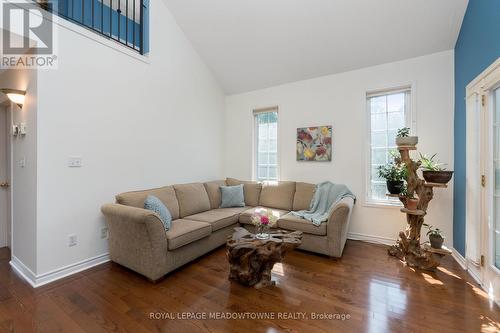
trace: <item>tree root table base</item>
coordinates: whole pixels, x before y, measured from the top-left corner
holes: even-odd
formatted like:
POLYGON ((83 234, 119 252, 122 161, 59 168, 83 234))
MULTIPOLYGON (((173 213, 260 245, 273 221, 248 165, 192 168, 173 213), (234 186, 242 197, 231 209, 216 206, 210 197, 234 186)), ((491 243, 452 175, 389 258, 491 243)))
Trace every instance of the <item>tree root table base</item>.
MULTIPOLYGON (((408 192, 411 196, 416 195, 419 200, 416 210, 410 210, 402 207, 401 212, 406 213, 407 230, 399 232, 399 238, 395 245, 391 246, 388 251, 389 255, 394 256, 404 262, 409 266, 415 268, 432 271, 439 266, 443 256, 452 253, 447 248, 438 249, 434 249, 426 244, 420 246, 421 230, 424 223, 424 218, 427 213, 428 205, 433 198, 433 188, 447 188, 446 184, 428 183, 418 177, 417 172, 420 166, 420 162, 414 161, 409 157, 409 150, 414 150, 416 147, 398 147, 400 153, 400 157, 395 159, 396 164, 404 164, 408 172, 407 183, 407 188, 408 192)), ((405 197, 399 196, 400 199, 406 206, 405 197)))
POLYGON ((400 237, 396 244, 390 247, 388 251, 389 255, 396 257, 407 264, 408 266, 424 270, 434 271, 440 264, 443 257, 452 252, 445 247, 439 249, 435 249, 426 244, 422 246, 419 245, 418 241, 410 241, 402 231, 400 237))
POLYGON ((302 234, 300 231, 290 232, 279 230, 271 233, 269 239, 265 240, 256 239, 255 235, 241 227, 236 227, 233 235, 228 237, 226 246, 227 250, 227 256, 230 266, 230 270, 229 279, 236 281, 247 286, 252 286, 257 289, 275 284, 271 279, 271 272, 275 263, 281 262, 286 253, 296 248, 301 244, 302 234))

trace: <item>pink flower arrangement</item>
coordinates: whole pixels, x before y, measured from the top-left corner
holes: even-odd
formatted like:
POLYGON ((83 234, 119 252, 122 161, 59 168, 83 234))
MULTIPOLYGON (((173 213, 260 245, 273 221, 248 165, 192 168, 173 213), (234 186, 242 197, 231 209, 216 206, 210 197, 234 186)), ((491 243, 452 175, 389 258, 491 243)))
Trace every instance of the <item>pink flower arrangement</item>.
POLYGON ((273 227, 276 223, 278 218, 274 215, 273 215, 272 211, 268 210, 256 210, 254 214, 252 216, 252 223, 256 226, 260 226, 258 225, 273 227))

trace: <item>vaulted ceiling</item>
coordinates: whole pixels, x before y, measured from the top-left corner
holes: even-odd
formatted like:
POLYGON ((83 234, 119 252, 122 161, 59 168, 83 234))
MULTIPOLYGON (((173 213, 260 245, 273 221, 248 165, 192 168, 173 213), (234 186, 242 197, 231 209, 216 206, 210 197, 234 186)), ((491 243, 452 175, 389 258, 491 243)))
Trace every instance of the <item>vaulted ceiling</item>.
POLYGON ((200 55, 208 65, 227 94, 243 92, 281 84, 429 54, 454 48, 468 0, 164 0, 177 21, 200 55))

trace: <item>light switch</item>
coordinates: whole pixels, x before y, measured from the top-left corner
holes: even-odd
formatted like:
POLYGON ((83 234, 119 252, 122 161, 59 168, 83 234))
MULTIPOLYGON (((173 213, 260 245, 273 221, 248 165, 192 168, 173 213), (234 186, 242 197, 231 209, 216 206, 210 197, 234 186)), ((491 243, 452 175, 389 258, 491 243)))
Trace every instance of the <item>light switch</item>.
POLYGON ((15 124, 13 124, 12 127, 12 135, 14 136, 18 136, 20 131, 19 126, 15 124))
POLYGON ((23 168, 26 166, 26 157, 23 157, 23 158, 19 160, 19 165, 22 169, 23 168))
POLYGON ((80 156, 70 156, 68 159, 68 167, 82 167, 82 157, 80 156))
POLYGON ((19 126, 19 134, 24 136, 25 134, 26 136, 27 131, 26 127, 26 123, 20 123, 19 126))

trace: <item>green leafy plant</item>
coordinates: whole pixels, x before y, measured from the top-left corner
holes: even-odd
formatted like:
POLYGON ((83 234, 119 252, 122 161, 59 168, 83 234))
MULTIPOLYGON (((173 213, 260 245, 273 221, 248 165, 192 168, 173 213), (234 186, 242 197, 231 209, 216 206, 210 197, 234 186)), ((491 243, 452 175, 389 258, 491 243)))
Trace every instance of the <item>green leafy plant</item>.
POLYGON ((397 137, 407 137, 409 136, 410 128, 406 127, 402 128, 401 128, 397 130, 397 137))
POLYGON ((402 197, 404 197, 408 199, 416 199, 413 194, 411 194, 408 190, 407 186, 405 185, 402 189, 401 193, 400 193, 402 197))
POLYGON ((388 164, 384 165, 378 167, 378 174, 380 178, 384 178, 388 181, 401 181, 406 180, 407 176, 407 171, 406 166, 402 165, 398 165, 393 162, 389 162, 388 164))
POLYGON ((444 163, 440 163, 434 160, 434 159, 437 154, 435 154, 430 157, 424 154, 424 155, 420 153, 420 158, 421 168, 425 170, 432 171, 442 171, 447 170, 441 166, 446 165, 444 163))
POLYGON ((442 233, 442 231, 438 228, 434 228, 432 225, 426 224, 424 222, 423 226, 425 226, 428 230, 426 234, 428 236, 434 236, 443 238, 442 233))

